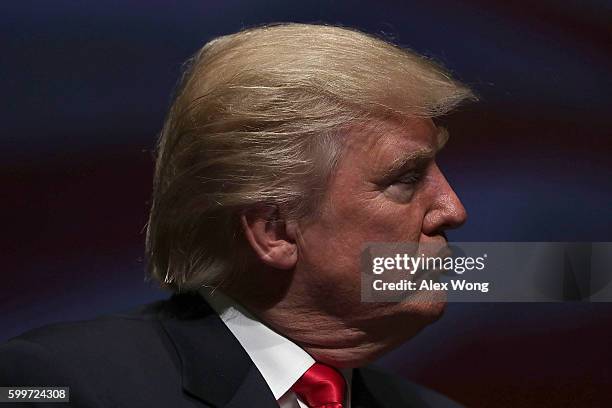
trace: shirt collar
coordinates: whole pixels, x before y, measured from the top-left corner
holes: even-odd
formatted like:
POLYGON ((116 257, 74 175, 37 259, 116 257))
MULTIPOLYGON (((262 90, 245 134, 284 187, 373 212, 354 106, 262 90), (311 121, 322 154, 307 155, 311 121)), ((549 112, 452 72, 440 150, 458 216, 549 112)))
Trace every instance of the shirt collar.
POLYGON ((277 400, 287 392, 293 385, 316 361, 309 354, 297 345, 265 325, 241 306, 219 291, 201 290, 201 294, 220 317, 245 350, 265 380, 277 400))

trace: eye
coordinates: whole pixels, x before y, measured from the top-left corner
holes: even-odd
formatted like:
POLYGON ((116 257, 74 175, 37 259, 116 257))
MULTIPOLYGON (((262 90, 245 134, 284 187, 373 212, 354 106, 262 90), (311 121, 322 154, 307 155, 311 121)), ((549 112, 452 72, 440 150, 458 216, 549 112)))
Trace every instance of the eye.
POLYGON ((423 172, 410 172, 402 175, 391 182, 386 188, 384 192, 386 196, 397 202, 401 202, 405 203, 410 201, 416 189, 417 185, 421 180, 423 176, 423 172))
POLYGON ((418 183, 422 178, 422 173, 420 172, 415 172, 411 173, 405 174, 398 178, 392 183, 394 184, 398 184, 413 185, 418 183))

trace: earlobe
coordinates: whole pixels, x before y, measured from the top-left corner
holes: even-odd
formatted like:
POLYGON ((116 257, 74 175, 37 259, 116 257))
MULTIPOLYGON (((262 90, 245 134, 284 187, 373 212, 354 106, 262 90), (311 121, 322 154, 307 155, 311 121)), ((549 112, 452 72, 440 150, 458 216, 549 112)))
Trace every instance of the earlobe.
POLYGON ((256 255, 263 263, 276 269, 288 270, 293 268, 297 262, 297 246, 295 240, 291 238, 287 231, 287 225, 283 220, 278 218, 278 210, 276 207, 266 206, 245 211, 241 216, 241 224, 246 238, 256 255))

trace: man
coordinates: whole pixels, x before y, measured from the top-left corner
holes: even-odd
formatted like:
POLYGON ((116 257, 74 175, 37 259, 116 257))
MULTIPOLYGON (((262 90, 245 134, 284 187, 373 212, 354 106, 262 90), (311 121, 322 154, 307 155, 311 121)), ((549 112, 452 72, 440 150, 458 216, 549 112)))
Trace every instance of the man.
POLYGON ((445 303, 438 301, 387 303, 360 302, 359 253, 364 242, 409 242, 444 244, 444 230, 462 225, 467 213, 435 163, 435 154, 444 144, 448 135, 432 121, 473 96, 469 90, 427 59, 355 30, 319 25, 283 24, 246 30, 208 42, 190 61, 160 136, 151 212, 146 235, 150 274, 175 293, 172 298, 123 315, 38 329, 10 341, 0 349, 0 385, 70 386, 73 406, 110 407, 388 407, 455 406, 451 401, 431 391, 365 367, 370 362, 410 338, 441 315, 445 303))

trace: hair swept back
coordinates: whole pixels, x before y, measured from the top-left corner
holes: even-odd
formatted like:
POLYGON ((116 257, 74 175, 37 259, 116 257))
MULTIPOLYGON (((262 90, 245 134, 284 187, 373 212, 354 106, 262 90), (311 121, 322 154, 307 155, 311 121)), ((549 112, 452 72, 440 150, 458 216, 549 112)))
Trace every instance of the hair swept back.
POLYGON ((302 218, 314 210, 338 158, 341 130, 372 117, 388 115, 434 117, 447 113, 463 101, 475 98, 469 89, 451 78, 444 69, 422 56, 356 30, 332 26, 289 23, 248 29, 214 39, 206 44, 188 62, 158 140, 151 210, 147 226, 146 251, 149 274, 163 285, 176 291, 192 290, 204 285, 215 285, 245 269, 246 249, 239 222, 240 210, 259 204, 277 205, 286 217, 302 218))

